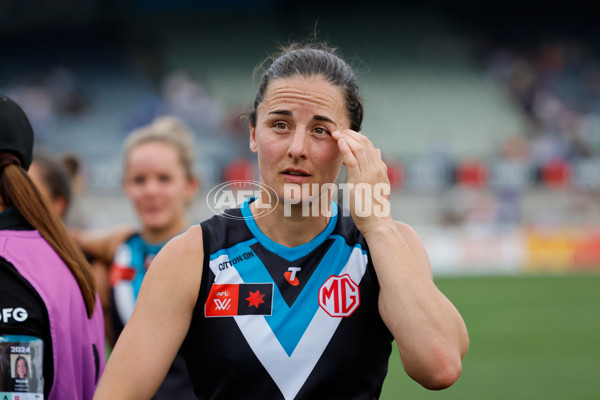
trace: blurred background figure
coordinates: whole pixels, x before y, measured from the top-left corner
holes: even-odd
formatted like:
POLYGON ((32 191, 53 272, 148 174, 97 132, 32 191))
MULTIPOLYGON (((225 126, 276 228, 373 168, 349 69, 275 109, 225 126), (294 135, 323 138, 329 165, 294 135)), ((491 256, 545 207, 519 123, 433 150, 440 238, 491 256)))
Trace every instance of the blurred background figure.
POLYGON ((72 196, 71 185, 71 180, 68 171, 59 161, 44 153, 35 153, 33 161, 28 172, 31 179, 42 194, 50 203, 53 209, 63 220, 68 211, 72 196))
POLYGON ((45 197, 50 200, 55 211, 61 216, 67 227, 74 229, 82 229, 88 227, 87 217, 80 201, 80 196, 84 193, 85 187, 85 179, 82 175, 81 168, 81 162, 76 154, 72 152, 66 152, 59 156, 53 156, 47 151, 37 151, 34 155, 34 160, 28 173, 30 177, 45 197))
POLYGON ((60 163, 67 172, 70 180, 71 194, 72 194, 69 207, 68 212, 64 218, 67 226, 71 228, 80 229, 89 227, 89 223, 80 199, 86 188, 86 179, 84 175, 84 167, 79 157, 73 151, 67 151, 60 155, 59 159, 60 163))
POLYGON ((106 327, 105 332, 109 345, 112 345, 111 339, 113 334, 110 322, 110 288, 108 278, 108 269, 110 262, 107 255, 105 258, 94 256, 94 252, 103 253, 115 249, 117 244, 122 240, 124 236, 129 234, 130 229, 121 229, 103 238, 101 242, 96 244, 96 236, 87 237, 79 230, 80 224, 71 224, 66 221, 67 217, 72 215, 71 208, 76 196, 74 188, 79 189, 82 184, 81 179, 78 175, 79 162, 76 156, 70 152, 58 159, 45 152, 36 152, 28 172, 29 176, 40 192, 56 213, 71 230, 71 236, 79 245, 90 242, 91 252, 84 251, 87 261, 92 265, 97 290, 101 303, 106 327))
MULTIPOLYGON (((175 117, 159 117, 150 124, 136 129, 127 136, 123 145, 123 190, 134 209, 140 226, 139 230, 130 233, 114 251, 107 250, 107 254, 97 254, 102 259, 112 258, 109 274, 99 278, 103 283, 109 278, 110 286, 103 295, 109 297, 108 306, 111 321, 106 325, 111 327, 108 335, 111 345, 115 343, 132 313, 146 271, 154 257, 169 239, 183 232, 188 226, 187 209, 198 187, 198 182, 192 169, 194 144, 192 135, 188 128, 175 117)), ((185 363, 182 356, 178 353, 154 399, 195 399, 185 363)), ((104 243, 115 238, 119 231, 108 236, 88 237, 80 243, 85 250, 112 249, 104 243)))

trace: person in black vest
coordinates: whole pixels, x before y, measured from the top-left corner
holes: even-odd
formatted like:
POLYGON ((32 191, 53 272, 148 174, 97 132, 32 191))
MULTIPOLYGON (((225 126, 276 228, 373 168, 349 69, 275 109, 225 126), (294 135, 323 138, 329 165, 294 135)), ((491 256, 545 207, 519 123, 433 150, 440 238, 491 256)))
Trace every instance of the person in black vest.
POLYGON ((97 392, 96 399, 148 399, 158 386, 144 383, 160 380, 181 345, 199 399, 371 399, 379 397, 386 372, 392 341, 396 340, 406 373, 428 389, 443 389, 453 384, 460 376, 468 342, 466 327, 458 311, 435 286, 427 254, 413 228, 392 220, 389 208, 389 182, 381 153, 361 131, 363 108, 355 75, 349 66, 326 45, 293 45, 275 57, 263 76, 249 116, 250 149, 257 154, 261 180, 255 196, 171 240, 155 258, 148 271, 132 315, 115 348, 97 392), (346 167, 349 181, 342 186, 347 209, 333 202, 336 177, 343 163, 346 167))

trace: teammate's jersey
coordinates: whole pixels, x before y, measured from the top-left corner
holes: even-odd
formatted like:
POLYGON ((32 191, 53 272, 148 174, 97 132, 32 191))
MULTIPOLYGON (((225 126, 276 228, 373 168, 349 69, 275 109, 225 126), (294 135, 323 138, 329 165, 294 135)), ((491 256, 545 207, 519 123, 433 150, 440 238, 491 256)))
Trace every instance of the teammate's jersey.
POLYGON ((202 223, 204 252, 202 283, 189 332, 184 343, 184 352, 196 393, 200 399, 378 399, 386 373, 393 339, 378 313, 379 286, 364 238, 357 229, 350 216, 339 215, 338 208, 323 231, 308 243, 291 248, 276 243, 261 232, 245 202, 240 209, 226 211, 228 216, 216 216, 202 223))
POLYGON ((113 289, 113 325, 118 336, 129 319, 135 305, 143 279, 150 264, 153 259, 165 243, 155 244, 150 244, 144 241, 139 234, 134 234, 117 248, 114 260, 110 270, 110 282, 113 289))
MULTIPOLYGON (((130 317, 136 302, 143 279, 150 264, 164 244, 150 244, 144 241, 139 234, 134 234, 124 243, 119 246, 115 254, 115 258, 110 271, 110 280, 113 287, 112 296, 112 319, 116 338, 119 334, 130 317)), ((191 400, 195 398, 183 356, 179 353, 174 360, 163 382, 154 397, 155 400, 191 400)))

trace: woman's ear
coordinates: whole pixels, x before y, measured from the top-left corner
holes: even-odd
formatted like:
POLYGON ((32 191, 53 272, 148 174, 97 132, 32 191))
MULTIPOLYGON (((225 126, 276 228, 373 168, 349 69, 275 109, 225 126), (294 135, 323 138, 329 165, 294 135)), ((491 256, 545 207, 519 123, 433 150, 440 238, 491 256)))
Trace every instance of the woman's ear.
POLYGON ((253 124, 249 123, 250 136, 249 141, 249 146, 250 150, 254 153, 257 153, 257 145, 255 135, 255 128, 251 125, 253 124))

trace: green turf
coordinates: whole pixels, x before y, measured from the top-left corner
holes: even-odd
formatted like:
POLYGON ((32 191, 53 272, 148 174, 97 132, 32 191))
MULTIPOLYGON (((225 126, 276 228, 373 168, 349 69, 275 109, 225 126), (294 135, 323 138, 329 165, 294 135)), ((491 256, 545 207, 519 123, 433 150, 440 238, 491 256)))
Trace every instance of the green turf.
POLYGON ((411 399, 509 400, 520 399, 600 400, 600 275, 563 275, 556 276, 482 277, 436 279, 436 284, 457 307, 465 320, 470 336, 470 348, 463 362, 463 375, 452 388, 437 392, 426 390, 405 375, 395 345, 390 362, 390 368, 381 396, 383 400, 411 399))

